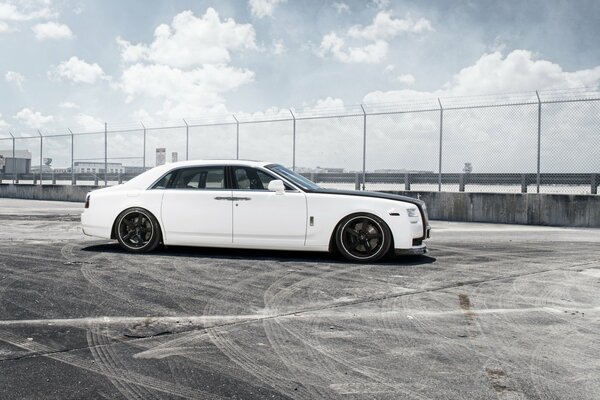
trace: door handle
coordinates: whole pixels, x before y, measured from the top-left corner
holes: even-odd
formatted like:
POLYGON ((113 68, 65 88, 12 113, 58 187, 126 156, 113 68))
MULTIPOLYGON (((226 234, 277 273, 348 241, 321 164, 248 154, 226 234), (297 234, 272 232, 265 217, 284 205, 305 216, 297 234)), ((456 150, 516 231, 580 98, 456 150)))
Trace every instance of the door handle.
POLYGON ((232 197, 231 199, 234 201, 249 201, 252 199, 248 197, 232 197))
POLYGON ((218 200, 225 200, 230 201, 234 199, 231 197, 216 197, 213 199, 218 200))

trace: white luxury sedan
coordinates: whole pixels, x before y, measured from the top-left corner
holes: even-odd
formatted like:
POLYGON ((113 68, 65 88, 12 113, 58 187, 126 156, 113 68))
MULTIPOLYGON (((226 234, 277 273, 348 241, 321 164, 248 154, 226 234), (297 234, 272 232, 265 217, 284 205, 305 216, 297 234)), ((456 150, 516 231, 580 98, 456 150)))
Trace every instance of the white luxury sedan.
POLYGON ((423 254, 427 251, 424 242, 430 231, 425 203, 413 198, 375 192, 324 189, 302 176, 278 164, 237 160, 207 160, 178 162, 154 168, 121 185, 96 190, 88 194, 82 219, 83 231, 87 235, 108 239, 116 239, 124 249, 134 252, 147 252, 156 248, 159 244, 234 248, 338 252, 351 261, 368 262, 377 260, 387 254, 423 254))

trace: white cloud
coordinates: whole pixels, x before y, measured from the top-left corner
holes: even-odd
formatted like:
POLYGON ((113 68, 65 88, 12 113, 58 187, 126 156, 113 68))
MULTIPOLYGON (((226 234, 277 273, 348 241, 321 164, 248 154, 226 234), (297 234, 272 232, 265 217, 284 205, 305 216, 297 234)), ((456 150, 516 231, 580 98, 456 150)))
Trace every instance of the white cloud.
POLYGON ((149 61, 154 63, 178 67, 187 67, 205 64, 217 64, 230 62, 230 50, 256 49, 255 32, 251 24, 239 24, 233 19, 229 18, 222 21, 216 11, 210 7, 202 17, 197 17, 190 11, 185 11, 175 16, 170 25, 162 24, 155 29, 153 42, 149 44, 134 44, 117 37, 117 42, 120 46, 122 59, 127 63, 133 63, 143 61, 149 61))
POLYGON ((79 127, 86 131, 91 132, 95 132, 104 130, 104 122, 97 118, 83 113, 80 113, 75 116, 75 121, 79 127))
POLYGON ((17 22, 28 21, 39 19, 46 19, 56 17, 57 14, 48 6, 50 2, 28 2, 23 1, 19 2, 15 2, 18 6, 10 2, 6 2, 0 3, 0 20, 17 22))
POLYGON ((3 120, 2 115, 0 112, 0 129, 4 129, 8 127, 10 125, 3 120))
POLYGON ((504 57, 500 52, 487 53, 483 55, 472 65, 462 69, 448 82, 441 89, 433 91, 400 90, 383 92, 379 91, 370 92, 362 99, 366 103, 374 103, 405 102, 409 100, 430 100, 439 97, 450 97, 510 93, 540 90, 546 90, 588 87, 598 87, 600 83, 600 66, 594 68, 570 72, 564 71, 560 65, 546 60, 538 60, 530 50, 515 50, 504 57))
POLYGON ((272 46, 272 53, 276 55, 281 55, 286 53, 287 52, 287 48, 284 43, 282 39, 273 39, 272 46))
POLYGON ((402 74, 396 78, 397 81, 406 85, 412 85, 414 84, 416 80, 414 76, 411 74, 402 74))
POLYGON ((388 41, 403 32, 420 33, 433 30, 431 24, 427 19, 421 18, 415 22, 409 15, 404 19, 394 19, 390 11, 380 11, 374 18, 371 24, 366 26, 358 25, 352 26, 343 37, 333 32, 324 36, 318 49, 317 54, 322 57, 331 56, 339 61, 346 63, 378 63, 383 61, 386 57, 389 46, 388 41), (347 45, 348 38, 361 41, 367 41, 367 43, 362 45, 356 46, 347 45))
POLYGON ((93 84, 100 80, 108 80, 111 78, 106 75, 100 66, 95 63, 91 64, 74 56, 69 59, 69 60, 61 62, 56 68, 56 69, 48 74, 51 76, 55 76, 69 80, 76 83, 86 83, 93 84))
POLYGON ((361 38, 374 41, 379 40, 388 40, 398 36, 401 32, 420 33, 430 31, 434 31, 430 21, 424 18, 414 21, 410 15, 403 19, 394 19, 390 11, 380 11, 374 18, 371 24, 366 26, 356 25, 352 27, 348 30, 348 36, 356 38, 361 38))
POLYGON ((448 85, 450 92, 455 96, 485 93, 495 93, 565 88, 577 88, 587 86, 596 86, 600 80, 600 67, 572 72, 563 71, 560 65, 544 60, 538 60, 532 52, 525 50, 514 50, 505 57, 499 51, 483 55, 474 65, 461 70, 448 85))
POLYGON ((370 44, 360 47, 346 47, 344 39, 332 32, 323 37, 318 53, 322 58, 330 54, 339 61, 346 63, 378 63, 385 59, 387 54, 388 46, 387 42, 380 40, 370 44))
POLYGON ((268 16, 271 17, 276 7, 280 4, 286 2, 286 0, 249 0, 249 5, 252 15, 257 18, 263 18, 268 16))
POLYGON ((5 75, 5 80, 8 82, 12 82, 16 84, 20 89, 22 89, 22 85, 25 80, 24 76, 18 72, 12 71, 7 71, 5 75))
POLYGON ((13 30, 9 25, 4 22, 0 21, 0 34, 2 33, 6 33, 13 32, 13 30))
POLYGON ((37 24, 31 28, 35 34, 36 39, 40 40, 51 39, 70 39, 75 38, 71 30, 67 25, 54 22, 48 22, 46 23, 37 24))
POLYGON ((61 102, 59 105, 59 107, 67 109, 75 109, 79 108, 79 106, 73 102, 65 101, 66 102, 61 102))
POLYGON ((334 2, 333 5, 337 12, 339 14, 350 11, 350 8, 346 3, 342 2, 334 2))
POLYGON ((48 123, 53 121, 54 117, 50 115, 46 116, 43 115, 39 112, 34 111, 28 108, 24 108, 13 116, 14 118, 22 122, 27 126, 34 129, 39 129, 48 123))
POLYGON ((130 101, 137 97, 146 97, 164 99, 162 114, 166 117, 171 118, 190 117, 201 111, 212 110, 216 107, 222 110, 223 94, 251 81, 254 79, 254 72, 244 69, 239 69, 224 65, 213 65, 207 64, 191 70, 184 70, 164 65, 144 65, 139 63, 127 68, 122 75, 120 86, 130 101), (194 114, 185 114, 189 112, 194 114))

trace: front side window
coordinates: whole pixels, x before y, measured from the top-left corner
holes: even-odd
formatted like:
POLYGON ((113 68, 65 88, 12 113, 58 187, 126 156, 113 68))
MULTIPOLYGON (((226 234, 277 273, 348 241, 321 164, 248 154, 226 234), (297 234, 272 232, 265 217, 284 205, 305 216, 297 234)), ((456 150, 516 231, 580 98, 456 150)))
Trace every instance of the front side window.
MULTIPOLYGON (((268 190, 268 186, 271 181, 278 179, 270 175, 254 168, 246 167, 234 167, 234 174, 237 185, 237 189, 252 190, 268 190)), ((286 186, 286 190, 290 190, 291 188, 286 186)))
POLYGON ((303 189, 308 190, 316 190, 321 188, 318 185, 301 175, 282 166, 277 164, 267 165, 266 168, 276 173, 292 182, 297 185, 303 189))

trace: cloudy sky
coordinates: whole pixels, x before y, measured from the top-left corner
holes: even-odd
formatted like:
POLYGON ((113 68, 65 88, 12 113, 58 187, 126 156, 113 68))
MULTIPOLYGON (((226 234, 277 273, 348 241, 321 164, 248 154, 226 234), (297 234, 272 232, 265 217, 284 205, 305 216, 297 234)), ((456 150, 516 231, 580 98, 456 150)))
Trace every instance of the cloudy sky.
POLYGON ((96 128, 101 122, 158 121, 200 117, 207 114, 252 113, 279 108, 400 101, 421 96, 454 96, 577 87, 597 87, 600 80, 600 2, 592 0, 566 1, 374 1, 262 0, 178 1, 112 0, 96 1, 38 0, 0 1, 0 131, 24 132, 36 128, 52 131, 70 127, 77 132, 96 128))

